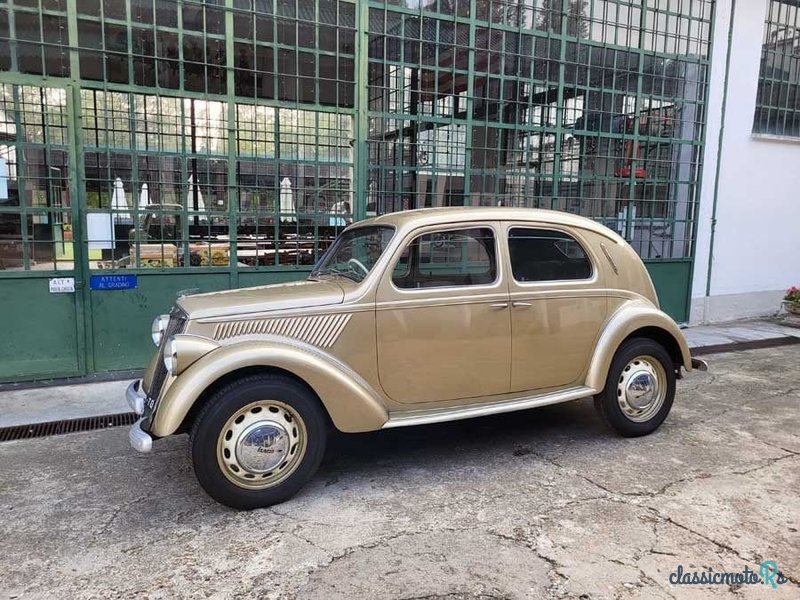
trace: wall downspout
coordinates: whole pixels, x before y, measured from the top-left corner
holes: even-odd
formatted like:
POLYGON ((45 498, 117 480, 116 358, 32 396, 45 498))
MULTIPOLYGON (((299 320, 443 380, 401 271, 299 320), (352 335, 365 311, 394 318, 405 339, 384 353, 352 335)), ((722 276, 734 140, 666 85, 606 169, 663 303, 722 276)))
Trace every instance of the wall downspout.
POLYGON ((733 36, 736 0, 731 0, 730 15, 723 87, 723 94, 721 106, 721 116, 718 140, 717 163, 716 162, 712 207, 706 288, 705 293, 706 299, 710 296, 714 251, 715 233, 717 221, 716 217, 721 165, 723 153, 723 143, 726 115, 726 110, 729 82, 733 36))

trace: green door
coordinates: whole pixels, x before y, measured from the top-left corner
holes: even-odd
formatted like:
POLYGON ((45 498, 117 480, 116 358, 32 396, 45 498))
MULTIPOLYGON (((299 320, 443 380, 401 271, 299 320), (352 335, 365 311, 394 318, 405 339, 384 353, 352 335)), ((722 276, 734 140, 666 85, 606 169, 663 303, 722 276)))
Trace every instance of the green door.
POLYGON ((73 240, 77 204, 76 197, 75 162, 69 90, 63 87, 47 87, 0 82, 0 334, 0 381, 69 376, 84 373, 84 364, 80 325, 82 317, 81 284, 78 266, 80 250, 73 240))

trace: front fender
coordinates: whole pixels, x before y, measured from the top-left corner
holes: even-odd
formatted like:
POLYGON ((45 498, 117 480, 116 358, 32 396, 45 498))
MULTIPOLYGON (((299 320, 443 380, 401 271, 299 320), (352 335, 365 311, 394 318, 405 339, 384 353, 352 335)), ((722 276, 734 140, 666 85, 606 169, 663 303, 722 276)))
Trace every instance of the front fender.
POLYGON ((689 348, 683 335, 673 319, 650 303, 643 300, 633 300, 622 305, 607 321, 595 347, 595 351, 589 367, 586 379, 586 385, 595 390, 600 391, 605 387, 607 375, 614 356, 621 343, 633 333, 643 328, 656 328, 668 335, 674 340, 680 350, 682 366, 688 371, 692 371, 692 362, 689 348))
POLYGON ((344 432, 360 432, 378 430, 388 419, 388 414, 374 389, 356 373, 332 357, 311 347, 282 341, 259 341, 242 342, 217 348, 196 361, 178 376, 167 389, 158 404, 150 429, 151 433, 158 437, 170 436, 180 427, 189 411, 206 389, 222 377, 239 369, 250 367, 274 367, 290 372, 307 383, 319 397, 337 429, 344 432))

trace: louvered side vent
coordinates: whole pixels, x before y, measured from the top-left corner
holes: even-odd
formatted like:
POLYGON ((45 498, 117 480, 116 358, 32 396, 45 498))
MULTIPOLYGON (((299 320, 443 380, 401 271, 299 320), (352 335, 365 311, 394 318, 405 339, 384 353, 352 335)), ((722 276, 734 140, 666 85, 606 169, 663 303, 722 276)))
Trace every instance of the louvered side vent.
POLYGON ((215 339, 222 340, 240 336, 268 334, 287 337, 305 342, 320 347, 325 348, 333 346, 351 318, 351 314, 338 314, 333 315, 264 319, 221 323, 216 326, 214 334, 215 339))

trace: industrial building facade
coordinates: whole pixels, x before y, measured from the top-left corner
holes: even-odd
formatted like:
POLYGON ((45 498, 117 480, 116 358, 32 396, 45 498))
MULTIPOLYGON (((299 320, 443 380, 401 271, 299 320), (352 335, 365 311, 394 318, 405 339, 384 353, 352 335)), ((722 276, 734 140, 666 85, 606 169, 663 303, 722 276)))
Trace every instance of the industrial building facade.
MULTIPOLYGON (((0 381, 67 376, 139 368, 150 355, 149 324, 153 316, 168 309, 180 289, 216 290, 303 278, 339 230, 351 222, 385 212, 432 206, 469 205, 529 206, 564 210, 593 218, 620 232, 645 259, 666 309, 680 322, 689 319, 707 117, 715 2, 709 0, 395 0, 391 2, 331 0, 128 0, 1 0, 0 13, 0 381)), ((764 127, 787 121, 775 98, 765 95, 764 127)))

